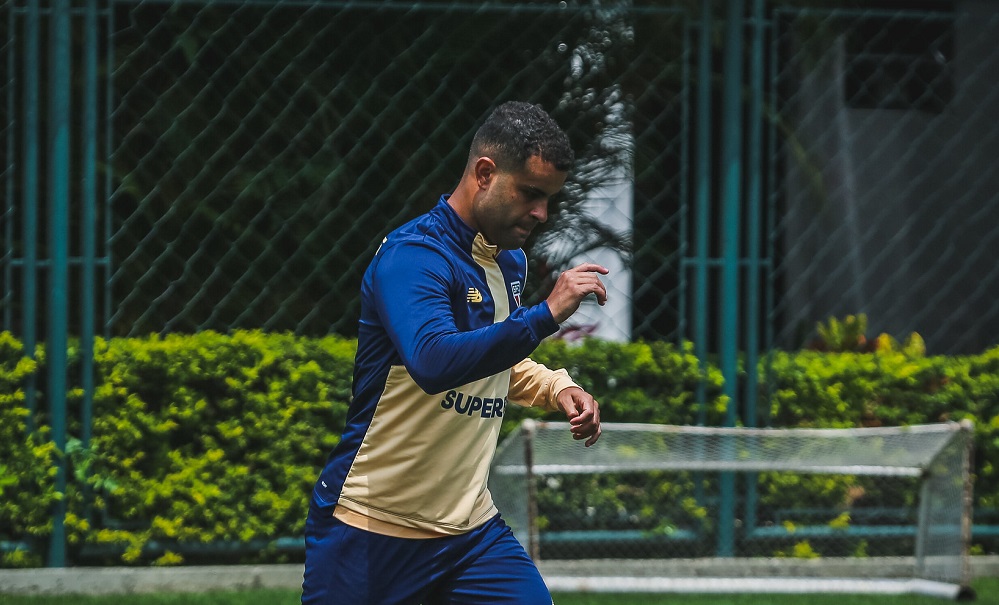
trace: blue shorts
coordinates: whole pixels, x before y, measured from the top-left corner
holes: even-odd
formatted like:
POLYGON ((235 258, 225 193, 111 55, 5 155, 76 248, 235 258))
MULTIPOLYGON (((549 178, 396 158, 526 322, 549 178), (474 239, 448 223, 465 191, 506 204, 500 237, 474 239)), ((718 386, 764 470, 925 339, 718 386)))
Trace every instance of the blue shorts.
POLYGON ((466 534, 428 539, 410 539, 385 536, 351 527, 332 517, 328 509, 320 511, 313 505, 306 525, 306 557, 302 605, 464 605, 483 604, 552 605, 551 596, 536 566, 499 515, 466 534))

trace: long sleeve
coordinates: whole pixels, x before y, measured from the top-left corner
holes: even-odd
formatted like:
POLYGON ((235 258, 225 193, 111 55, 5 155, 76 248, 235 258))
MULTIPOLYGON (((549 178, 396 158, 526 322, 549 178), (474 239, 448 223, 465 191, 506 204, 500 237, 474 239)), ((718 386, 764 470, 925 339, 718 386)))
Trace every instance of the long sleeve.
POLYGON ((556 397, 564 388, 579 387, 569 376, 565 369, 553 370, 530 359, 525 359, 512 367, 509 393, 508 396, 511 403, 527 407, 538 407, 554 411, 558 409, 556 397))
POLYGON ((429 393, 438 393, 510 368, 528 356, 545 337, 557 331, 558 327, 545 303, 515 309, 505 321, 468 331, 459 331, 453 309, 455 297, 464 297, 466 293, 455 285, 450 264, 441 251, 432 246, 416 242, 405 242, 384 251, 373 273, 372 287, 377 311, 383 325, 411 376, 422 389, 429 393))

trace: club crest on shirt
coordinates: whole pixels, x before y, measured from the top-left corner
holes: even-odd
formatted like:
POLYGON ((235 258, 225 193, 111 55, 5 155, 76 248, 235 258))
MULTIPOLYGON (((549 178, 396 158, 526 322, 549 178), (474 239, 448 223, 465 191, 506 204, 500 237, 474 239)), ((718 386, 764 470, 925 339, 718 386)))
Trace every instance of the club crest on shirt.
POLYGON ((520 281, 514 281, 509 284, 514 301, 517 307, 521 306, 521 298, 522 286, 520 281))

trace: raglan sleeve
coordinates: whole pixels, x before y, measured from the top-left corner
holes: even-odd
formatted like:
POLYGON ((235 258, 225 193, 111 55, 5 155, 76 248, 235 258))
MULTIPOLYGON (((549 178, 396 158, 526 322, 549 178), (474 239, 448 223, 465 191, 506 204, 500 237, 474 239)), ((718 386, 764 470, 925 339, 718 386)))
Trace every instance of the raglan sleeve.
POLYGON ((458 331, 452 301, 459 300, 454 267, 445 251, 425 242, 402 242, 382 251, 372 274, 372 300, 381 321, 412 378, 426 393, 438 393, 509 369, 529 355, 544 338, 556 332, 558 327, 546 303, 518 308, 504 321, 471 331, 458 331))

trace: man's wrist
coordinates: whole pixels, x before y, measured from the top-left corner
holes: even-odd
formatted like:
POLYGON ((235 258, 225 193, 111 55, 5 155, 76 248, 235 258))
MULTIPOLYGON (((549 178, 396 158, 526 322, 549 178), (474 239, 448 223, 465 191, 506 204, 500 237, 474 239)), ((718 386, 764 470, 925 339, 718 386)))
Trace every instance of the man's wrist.
POLYGON ((528 327, 538 342, 558 332, 560 327, 556 321, 546 301, 542 301, 541 303, 526 310, 526 318, 528 327))
POLYGON ((579 385, 575 383, 565 370, 557 370, 551 381, 550 390, 552 394, 552 400, 556 402, 563 391, 572 388, 576 388, 583 390, 579 385))

